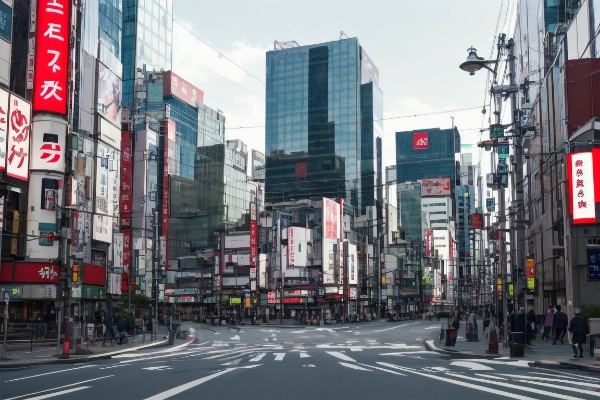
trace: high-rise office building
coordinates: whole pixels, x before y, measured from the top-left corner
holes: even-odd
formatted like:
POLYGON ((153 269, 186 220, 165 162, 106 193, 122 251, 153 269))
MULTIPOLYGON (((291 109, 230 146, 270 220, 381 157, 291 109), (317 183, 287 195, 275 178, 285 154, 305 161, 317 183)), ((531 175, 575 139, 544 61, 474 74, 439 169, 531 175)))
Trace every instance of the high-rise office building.
POLYGON ((377 170, 375 148, 375 138, 382 133, 382 93, 378 86, 378 71, 355 37, 322 44, 302 46, 282 46, 276 43, 276 50, 267 52, 266 95, 266 147, 265 201, 269 203, 314 197, 344 198, 347 205, 352 205, 358 214, 364 214, 366 207, 375 205, 375 192, 377 170))
POLYGON ((131 107, 134 96, 135 86, 135 80, 137 76, 137 69, 145 69, 149 71, 172 70, 173 11, 172 0, 123 0, 122 8, 123 12, 122 58, 123 66, 123 107, 131 107))

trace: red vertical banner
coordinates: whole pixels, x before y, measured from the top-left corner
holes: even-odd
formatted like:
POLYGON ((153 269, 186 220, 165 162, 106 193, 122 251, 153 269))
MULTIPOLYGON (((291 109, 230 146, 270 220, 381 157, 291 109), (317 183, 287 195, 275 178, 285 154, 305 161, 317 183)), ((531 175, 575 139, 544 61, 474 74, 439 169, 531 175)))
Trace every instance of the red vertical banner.
POLYGON ((120 201, 121 225, 127 227, 131 226, 132 194, 133 194, 132 187, 132 137, 130 131, 122 131, 121 138, 121 169, 120 174, 121 176, 120 201))
POLYGON ((425 233, 425 238, 426 242, 425 247, 426 245, 425 254, 426 257, 431 257, 431 240, 433 233, 433 231, 431 230, 426 230, 425 233))
POLYGON ((258 251, 258 230, 257 221, 251 221, 250 224, 250 266, 255 267, 257 263, 258 251))
MULTIPOLYGON (((133 275, 131 259, 132 239, 132 233, 131 229, 123 229, 123 257, 122 261, 124 273, 122 279, 122 286, 122 290, 128 290, 127 288, 129 285, 129 290, 135 291, 135 287, 128 279, 133 275)), ((133 278, 132 281, 136 281, 133 278)))
POLYGON ((37 23, 35 45, 35 69, 33 91, 33 112, 50 112, 65 115, 67 111, 67 89, 69 50, 71 35, 70 12, 71 2, 67 0, 49 0, 37 3, 37 23))

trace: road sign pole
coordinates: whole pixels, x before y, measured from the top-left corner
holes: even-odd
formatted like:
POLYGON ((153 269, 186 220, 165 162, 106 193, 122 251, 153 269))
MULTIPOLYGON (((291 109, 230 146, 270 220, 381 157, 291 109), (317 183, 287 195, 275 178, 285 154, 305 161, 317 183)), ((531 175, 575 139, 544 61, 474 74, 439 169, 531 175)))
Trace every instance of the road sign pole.
POLYGON ((3 292, 6 305, 5 303, 5 308, 3 326, 3 334, 4 332, 3 338, 2 359, 6 359, 6 352, 7 336, 8 322, 9 298, 10 296, 8 292, 3 292))

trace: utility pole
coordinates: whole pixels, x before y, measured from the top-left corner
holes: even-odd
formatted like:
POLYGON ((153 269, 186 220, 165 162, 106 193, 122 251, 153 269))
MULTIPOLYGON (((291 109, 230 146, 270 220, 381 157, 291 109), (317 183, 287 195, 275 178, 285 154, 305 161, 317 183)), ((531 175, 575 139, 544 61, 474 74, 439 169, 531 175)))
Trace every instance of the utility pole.
POLYGON ((158 303, 159 297, 159 288, 158 284, 159 278, 159 271, 158 264, 160 255, 158 246, 158 226, 159 228, 158 219, 158 214, 156 208, 153 208, 152 211, 152 228, 154 232, 153 243, 153 251, 152 274, 153 278, 152 293, 155 305, 155 329, 153 329, 153 335, 155 341, 157 337, 159 317, 158 303))

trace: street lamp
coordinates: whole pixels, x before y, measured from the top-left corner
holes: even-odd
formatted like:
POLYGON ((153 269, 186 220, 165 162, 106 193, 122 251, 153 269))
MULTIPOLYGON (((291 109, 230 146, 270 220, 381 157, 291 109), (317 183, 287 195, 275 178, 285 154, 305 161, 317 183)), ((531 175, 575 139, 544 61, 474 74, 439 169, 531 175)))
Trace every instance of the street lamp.
POLYGON ((482 57, 478 57, 477 53, 475 48, 471 46, 468 50, 469 54, 466 61, 458 67, 464 71, 469 72, 470 75, 473 75, 482 68, 488 69, 490 71, 495 75, 496 75, 495 69, 492 69, 487 65, 492 64, 497 64, 498 60, 486 60, 482 57))

